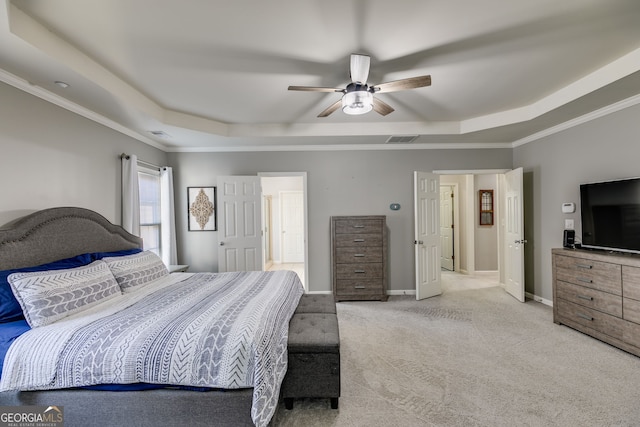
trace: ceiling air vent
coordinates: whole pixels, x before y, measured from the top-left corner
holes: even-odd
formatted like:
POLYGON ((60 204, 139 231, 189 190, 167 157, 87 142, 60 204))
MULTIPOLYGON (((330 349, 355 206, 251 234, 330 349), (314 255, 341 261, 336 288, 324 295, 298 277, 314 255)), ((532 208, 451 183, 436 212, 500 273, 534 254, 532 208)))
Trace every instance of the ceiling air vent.
POLYGON ((419 135, 392 135, 387 139, 385 143, 390 144, 404 144, 411 143, 417 139, 419 135))
POLYGON ((159 130, 153 130, 149 132, 157 137, 166 139, 170 138, 170 135, 163 131, 159 130))

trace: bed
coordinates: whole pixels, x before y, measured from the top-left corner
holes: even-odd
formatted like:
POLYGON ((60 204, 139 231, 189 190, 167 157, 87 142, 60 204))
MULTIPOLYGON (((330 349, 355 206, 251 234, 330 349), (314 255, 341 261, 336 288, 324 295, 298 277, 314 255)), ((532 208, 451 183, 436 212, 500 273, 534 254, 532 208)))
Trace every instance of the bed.
POLYGON ((112 224, 96 212, 81 208, 65 207, 38 211, 0 228, 0 328, 6 331, 0 339, 0 360, 3 364, 0 385, 0 406, 31 405, 64 407, 65 426, 112 425, 158 426, 163 425, 268 425, 278 405, 279 389, 287 367, 287 334, 289 321, 303 292, 299 278, 292 272, 169 273, 154 254, 141 250, 141 239, 112 224))

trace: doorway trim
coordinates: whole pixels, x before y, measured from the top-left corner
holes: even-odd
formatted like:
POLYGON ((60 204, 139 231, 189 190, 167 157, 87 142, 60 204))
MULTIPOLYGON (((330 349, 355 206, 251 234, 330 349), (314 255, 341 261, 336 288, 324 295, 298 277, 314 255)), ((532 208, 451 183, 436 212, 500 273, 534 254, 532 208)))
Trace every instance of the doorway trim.
MULTIPOLYGON (((281 235, 280 242, 280 259, 282 263, 289 263, 294 261, 286 260, 287 246, 286 241, 288 240, 284 234, 282 234, 286 232, 285 227, 285 204, 284 198, 289 195, 302 195, 304 198, 304 191, 292 191, 288 190, 284 191, 280 190, 279 193, 279 209, 280 231, 281 235)), ((303 238, 304 241, 304 223, 302 226, 303 238)), ((304 206, 303 208, 303 216, 304 214, 304 206)), ((304 253, 301 255, 304 257, 304 253)), ((303 259, 303 262, 307 260, 303 259)))
POLYGON ((256 175, 261 178, 268 177, 302 177, 303 204, 304 226, 303 234, 304 242, 304 285, 305 293, 309 291, 309 263, 308 240, 308 200, 307 177, 307 172, 260 172, 256 175))

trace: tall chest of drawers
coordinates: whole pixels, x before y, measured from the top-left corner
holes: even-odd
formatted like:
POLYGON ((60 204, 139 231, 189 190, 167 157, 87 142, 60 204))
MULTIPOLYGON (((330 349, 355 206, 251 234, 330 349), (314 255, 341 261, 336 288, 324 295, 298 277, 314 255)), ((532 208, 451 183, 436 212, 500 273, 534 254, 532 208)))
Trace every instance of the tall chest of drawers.
POLYGON ((584 250, 552 249, 553 267, 553 304, 554 322, 568 326, 636 355, 640 357, 640 257, 633 255, 618 255, 584 250))
POLYGON ((387 300, 387 232, 385 216, 332 216, 331 221, 331 256, 333 291, 336 301, 349 300, 387 300))

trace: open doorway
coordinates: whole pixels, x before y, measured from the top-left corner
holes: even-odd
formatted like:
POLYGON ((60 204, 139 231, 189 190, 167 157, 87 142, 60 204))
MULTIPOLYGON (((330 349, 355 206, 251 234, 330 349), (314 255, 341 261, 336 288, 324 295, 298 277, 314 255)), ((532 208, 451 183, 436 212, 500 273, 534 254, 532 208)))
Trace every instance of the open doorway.
MULTIPOLYGON (((442 197, 450 197, 451 203, 445 209, 450 209, 454 212, 447 215, 452 218, 451 249, 446 248, 444 244, 442 254, 442 271, 449 271, 466 275, 479 276, 500 283, 501 258, 500 229, 500 210, 497 202, 495 220, 492 225, 480 225, 479 216, 479 190, 492 190, 496 196, 496 201, 501 193, 501 176, 505 171, 500 170, 474 171, 439 171, 442 197), (448 252, 453 254, 453 263, 449 263, 445 258, 448 252), (453 269, 447 267, 453 264, 453 269)), ((440 227, 448 227, 443 222, 440 227)))
POLYGON ((455 261, 460 258, 456 253, 459 249, 459 234, 456 229, 458 221, 457 215, 460 211, 454 206, 457 202, 456 196, 458 193, 458 183, 440 183, 440 229, 441 251, 441 269, 444 271, 456 271, 455 261))
POLYGON ((306 209, 306 177, 304 173, 293 173, 289 174, 277 173, 260 173, 261 181, 263 206, 263 253, 265 271, 282 270, 292 270, 296 272, 305 286, 308 275, 306 236, 307 236, 306 209))

